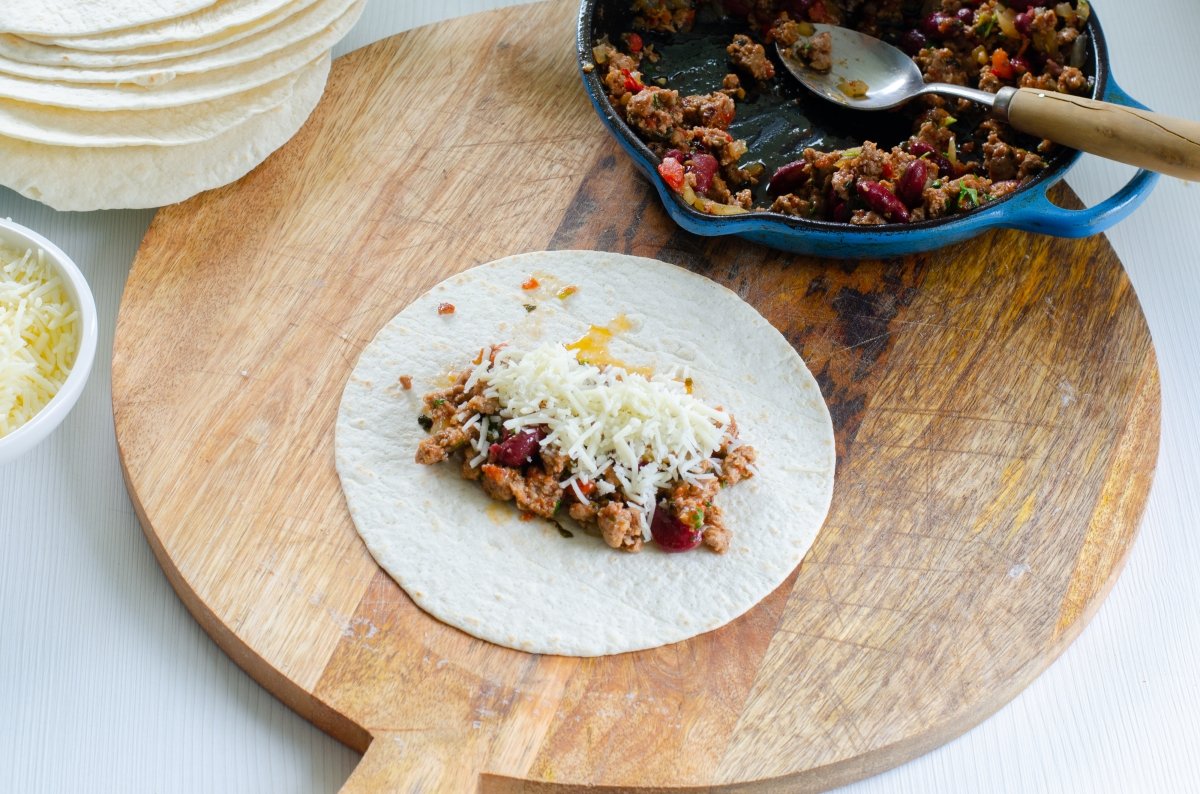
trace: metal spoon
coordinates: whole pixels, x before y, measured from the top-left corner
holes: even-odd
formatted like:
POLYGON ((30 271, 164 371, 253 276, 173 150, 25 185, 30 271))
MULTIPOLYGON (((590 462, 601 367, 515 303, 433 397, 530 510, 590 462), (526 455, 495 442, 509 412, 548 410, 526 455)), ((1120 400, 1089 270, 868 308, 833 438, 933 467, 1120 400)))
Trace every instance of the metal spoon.
POLYGON ((776 44, 783 64, 803 85, 831 102, 862 110, 890 109, 923 94, 937 94, 961 98, 984 105, 993 115, 1021 131, 1100 156, 1193 181, 1200 181, 1200 123, 1061 93, 1025 88, 1002 87, 996 94, 953 84, 925 83, 919 67, 905 52, 876 38, 845 28, 817 23, 816 33, 828 32, 832 36, 834 66, 828 73, 815 71, 793 55, 791 48, 776 44), (865 96, 851 96, 853 80, 866 84, 865 96))

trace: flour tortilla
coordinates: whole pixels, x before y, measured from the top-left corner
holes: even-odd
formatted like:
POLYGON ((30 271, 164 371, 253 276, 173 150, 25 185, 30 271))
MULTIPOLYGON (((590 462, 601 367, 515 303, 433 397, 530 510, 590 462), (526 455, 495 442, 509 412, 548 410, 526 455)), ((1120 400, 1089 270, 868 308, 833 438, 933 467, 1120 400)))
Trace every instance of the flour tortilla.
POLYGON ((159 87, 181 76, 206 73, 259 61, 321 33, 343 16, 355 0, 321 0, 313 5, 289 17, 276 26, 228 46, 197 55, 146 64, 105 68, 81 68, 73 66, 52 66, 27 64, 0 56, 0 72, 33 80, 102 84, 131 84, 147 87, 159 87))
POLYGON ((199 74, 186 74, 155 88, 132 85, 112 86, 41 81, 0 74, 0 97, 37 104, 97 111, 122 110, 139 110, 178 106, 213 100, 259 87, 301 68, 332 47, 347 33, 360 16, 365 0, 355 0, 354 4, 331 25, 321 32, 256 62, 229 67, 199 74))
POLYGON ((182 201, 197 193, 233 182, 258 165, 297 132, 321 98, 331 61, 327 53, 318 58, 316 68, 302 70, 287 102, 257 115, 209 140, 182 146, 142 146, 111 148, 88 148, 49 146, 0 137, 0 183, 58 210, 87 211, 101 209, 157 207, 182 201))
POLYGON ((425 611, 479 638, 529 652, 581 656, 613 654, 677 642, 724 625, 762 601, 800 563, 825 519, 832 492, 835 456, 831 419, 816 382, 787 340, 734 293, 702 277, 659 261, 592 251, 530 253, 483 265, 446 280, 402 310, 366 347, 345 388, 336 425, 336 465, 354 524, 375 559, 425 611), (728 408, 738 420, 742 439, 757 449, 759 474, 717 495, 734 539, 724 556, 703 549, 667 555, 651 543, 637 555, 615 551, 590 534, 564 538, 547 521, 520 521, 516 508, 491 501, 476 483, 461 479, 454 465, 420 466, 413 461, 417 445, 426 434, 418 425, 421 394, 445 386, 447 371, 462 368, 483 346, 507 340, 519 349, 580 338, 592 324, 607 324, 622 312, 634 323, 634 331, 616 336, 610 349, 617 359, 658 369, 687 364, 699 398, 728 408), (533 298, 519 286, 533 273, 545 285, 578 285, 578 293, 565 300, 543 295, 532 313, 522 307, 533 298), (444 301, 455 305, 456 313, 440 317, 435 307, 444 301), (412 376, 411 392, 396 386, 400 375, 412 376))
POLYGON ((37 105, 0 99, 0 136, 54 146, 88 147, 179 146, 207 141, 253 117, 291 101, 298 81, 305 77, 324 80, 328 69, 328 59, 320 58, 299 71, 249 91, 191 105, 138 111, 86 111, 37 105))
POLYGON ((150 24, 190 14, 213 5, 218 0, 4 0, 0 5, 0 32, 49 36, 78 36, 150 24))
MULTIPOLYGON (((102 69, 145 64, 200 54, 231 45, 248 37, 281 24, 289 18, 309 7, 319 0, 293 0, 280 9, 259 19, 191 40, 137 46, 108 51, 96 51, 44 43, 9 34, 0 35, 0 56, 16 62, 48 66, 71 66, 79 68, 102 69)), ((226 4, 222 4, 215 9, 224 8, 226 4)))
POLYGON ((94 51, 121 51, 174 42, 192 41, 223 33, 254 22, 287 6, 292 0, 218 0, 194 13, 136 26, 129 26, 92 34, 58 34, 46 35, 30 34, 25 37, 46 44, 55 44, 66 48, 94 51))

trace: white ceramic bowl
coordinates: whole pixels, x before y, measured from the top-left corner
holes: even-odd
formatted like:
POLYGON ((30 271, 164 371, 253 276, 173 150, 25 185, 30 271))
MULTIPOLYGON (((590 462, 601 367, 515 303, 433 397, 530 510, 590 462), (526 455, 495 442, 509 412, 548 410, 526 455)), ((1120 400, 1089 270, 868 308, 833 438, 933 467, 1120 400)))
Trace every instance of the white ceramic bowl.
POLYGON ((84 276, 73 262, 62 250, 40 235, 10 220, 0 218, 0 243, 21 250, 43 250, 47 261, 63 278, 70 298, 80 315, 80 337, 77 358, 67 379, 54 398, 26 423, 0 439, 0 465, 7 463, 35 446, 44 439, 60 424, 76 403, 83 390, 91 370, 97 346, 98 332, 97 313, 93 296, 84 276))

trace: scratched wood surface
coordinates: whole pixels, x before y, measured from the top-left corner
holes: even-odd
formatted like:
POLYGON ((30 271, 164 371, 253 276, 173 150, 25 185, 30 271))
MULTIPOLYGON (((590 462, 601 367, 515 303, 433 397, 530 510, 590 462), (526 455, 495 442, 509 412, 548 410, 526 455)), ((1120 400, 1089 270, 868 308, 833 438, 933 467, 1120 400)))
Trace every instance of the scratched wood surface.
POLYGON ((1160 401, 1154 350, 1133 290, 1106 240, 1062 241, 998 232, 962 246, 908 259, 846 263, 797 258, 737 241, 706 241, 676 229, 595 118, 573 70, 571 2, 554 2, 449 22, 390 38, 338 60, 324 101, 296 139, 240 183, 159 212, 142 245, 125 291, 113 350, 113 405, 124 474, 147 537, 172 584, 200 623, 242 667, 300 713, 366 755, 346 790, 537 791, 604 785, 650 791, 820 790, 896 765, 963 732, 1014 697, 1076 637, 1115 581, 1135 534, 1157 458, 1160 401), (515 252, 567 247, 603 248, 673 261, 733 287, 785 333, 817 374, 838 430, 838 478, 828 522, 800 569, 754 610, 720 631, 657 650, 593 660, 531 656, 473 639, 428 617, 375 565, 353 529, 333 469, 332 431, 342 387, 362 347, 408 301, 451 273, 515 252))

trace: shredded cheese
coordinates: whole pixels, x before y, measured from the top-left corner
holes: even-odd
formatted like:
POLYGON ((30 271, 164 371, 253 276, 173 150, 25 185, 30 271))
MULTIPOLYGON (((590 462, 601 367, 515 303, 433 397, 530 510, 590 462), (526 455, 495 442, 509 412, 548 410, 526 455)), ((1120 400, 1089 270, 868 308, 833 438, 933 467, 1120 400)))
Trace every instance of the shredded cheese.
POLYGON ((600 367, 582 362, 561 344, 549 344, 524 353, 503 347, 496 352, 486 351, 467 382, 468 386, 483 378, 488 385, 483 393, 500 401, 504 427, 515 433, 525 427, 544 426, 548 432, 541 444, 553 444, 571 459, 573 475, 561 485, 574 491, 584 501, 579 482, 593 482, 601 494, 613 493, 614 485, 602 478, 610 469, 631 505, 643 514, 643 531, 648 533, 659 489, 679 480, 695 482, 712 476, 708 469, 725 436, 730 416, 691 396, 678 373, 644 375, 613 366, 600 367))
POLYGON ((28 421, 52 399, 66 380, 77 354, 79 338, 79 317, 69 298, 63 280, 46 261, 42 251, 20 251, 0 244, 0 437, 5 436, 28 421))

